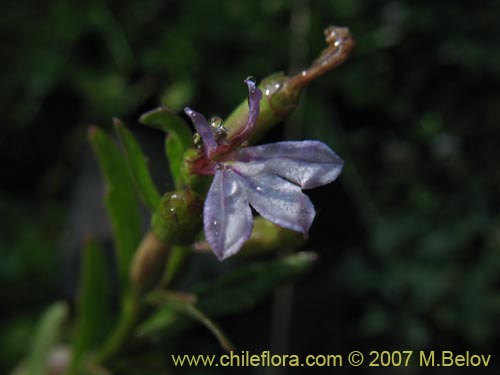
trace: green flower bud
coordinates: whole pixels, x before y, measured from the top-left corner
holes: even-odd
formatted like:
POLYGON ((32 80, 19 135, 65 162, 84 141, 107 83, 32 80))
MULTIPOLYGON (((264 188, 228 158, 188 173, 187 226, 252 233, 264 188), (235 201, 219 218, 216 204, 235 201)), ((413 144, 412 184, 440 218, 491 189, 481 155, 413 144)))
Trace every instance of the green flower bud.
POLYGON ((249 239, 243 246, 239 254, 242 257, 254 256, 255 255, 273 253, 282 250, 290 253, 298 249, 306 242, 306 238, 301 233, 289 230, 281 227, 261 217, 259 217, 254 220, 254 225, 251 237, 249 239))
POLYGON ((166 193, 161 199, 158 207, 152 218, 152 230, 159 240, 166 242, 170 245, 184 245, 192 243, 195 237, 201 229, 202 224, 203 201, 191 192, 190 188, 183 191, 171 192, 166 193))

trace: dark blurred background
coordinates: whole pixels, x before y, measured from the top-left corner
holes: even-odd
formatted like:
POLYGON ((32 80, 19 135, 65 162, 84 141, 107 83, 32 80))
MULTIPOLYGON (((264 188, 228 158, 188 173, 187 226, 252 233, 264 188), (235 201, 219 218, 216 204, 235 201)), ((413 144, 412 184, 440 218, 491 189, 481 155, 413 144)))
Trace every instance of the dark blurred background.
MULTIPOLYGON (((310 85, 302 97, 301 106, 287 122, 274 129, 266 141, 281 139, 323 139, 347 162, 339 181, 308 193, 319 211, 307 247, 321 256, 315 270, 294 285, 287 353, 344 353, 350 350, 455 349, 493 355, 493 363, 500 363, 500 183, 499 153, 500 127, 500 1, 469 2, 452 0, 394 1, 357 0, 161 1, 54 0, 45 2, 7 1, 1 6, 0 149, 2 168, 0 199, 0 297, 3 317, 0 326, 0 373, 10 369, 25 353, 37 316, 50 301, 71 298, 75 281, 71 275, 84 235, 91 232, 107 241, 110 235, 101 202, 102 182, 86 140, 86 127, 93 122, 111 131, 111 117, 123 118, 140 139, 163 192, 172 188, 162 150, 162 134, 139 126, 137 117, 162 103, 178 111, 188 104, 204 114, 226 116, 246 95, 242 80, 250 74, 260 79, 276 71, 295 72, 307 66, 325 46, 322 30, 330 24, 350 27, 357 43, 355 53, 344 65, 310 85)), ((272 340, 272 311, 275 304, 271 299, 258 309, 220 322, 239 347, 255 351, 269 349, 272 340)), ((172 346, 176 352, 200 353, 218 345, 206 331, 193 330, 172 346)))

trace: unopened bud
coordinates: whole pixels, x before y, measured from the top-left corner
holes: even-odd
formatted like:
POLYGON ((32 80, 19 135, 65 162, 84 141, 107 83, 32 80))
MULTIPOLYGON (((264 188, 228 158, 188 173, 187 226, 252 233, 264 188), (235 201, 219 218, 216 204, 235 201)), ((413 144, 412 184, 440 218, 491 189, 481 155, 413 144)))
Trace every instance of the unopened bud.
POLYGON ((203 204, 201 200, 188 189, 182 191, 166 193, 161 199, 160 203, 155 213, 152 218, 152 229, 157 238, 172 245, 183 245, 192 243, 195 237, 201 229, 203 204))
POLYGON ((132 284, 138 292, 142 292, 147 291, 157 283, 159 282, 164 271, 169 250, 169 245, 163 241, 162 241, 152 232, 148 232, 141 242, 132 262, 131 275, 132 284))

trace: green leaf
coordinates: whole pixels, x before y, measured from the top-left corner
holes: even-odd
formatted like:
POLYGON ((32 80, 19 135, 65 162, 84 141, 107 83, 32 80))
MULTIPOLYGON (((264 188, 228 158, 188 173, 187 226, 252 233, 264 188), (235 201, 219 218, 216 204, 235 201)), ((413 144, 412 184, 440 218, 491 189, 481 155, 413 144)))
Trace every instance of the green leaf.
MULTIPOLYGON (((196 308, 212 319, 251 309, 264 299, 279 285, 297 278, 309 270, 316 258, 314 253, 300 252, 270 262, 254 264, 244 267, 228 275, 221 277, 214 282, 200 285, 194 288, 193 292, 197 298, 196 308)), ((168 335, 177 333, 190 326, 193 322, 179 315, 175 308, 167 304, 158 310, 138 328, 138 334, 149 335, 154 335, 160 332, 168 335)))
POLYGON ((171 133, 166 137, 165 142, 165 148, 170 170, 176 189, 181 189, 185 185, 182 171, 182 167, 184 159, 184 152, 186 149, 182 142, 180 140, 178 136, 171 133))
POLYGON ((148 162, 134 136, 120 120, 114 119, 114 125, 117 133, 123 146, 127 163, 132 176, 133 181, 140 198, 143 202, 150 210, 154 211, 159 203, 160 195, 151 177, 148 166, 148 162))
POLYGON ((233 345, 227 336, 218 325, 194 305, 195 300, 194 296, 175 293, 161 292, 153 292, 149 298, 153 303, 161 305, 167 305, 177 311, 190 317, 196 321, 204 325, 215 336, 222 348, 228 352, 235 350, 233 345))
POLYGON ((112 227, 117 255, 119 279, 121 288, 125 295, 129 289, 129 276, 130 264, 136 249, 141 239, 141 222, 139 213, 138 204, 128 169, 124 158, 109 136, 96 126, 89 129, 89 138, 97 157, 106 186, 105 197, 105 204, 112 227))
POLYGON ((217 339, 219 343, 224 350, 229 353, 235 350, 234 345, 232 344, 227 336, 218 325, 200 310, 192 304, 185 304, 184 307, 184 311, 190 316, 205 326, 217 339))
POLYGON ((67 304, 61 302, 57 302, 48 307, 43 314, 36 328, 35 333, 30 352, 28 353, 26 372, 27 375, 45 375, 48 371, 49 360, 51 352, 58 340, 61 333, 61 329, 68 312, 67 304))
POLYGON ((168 159, 171 173, 177 189, 181 188, 184 184, 184 179, 181 171, 184 160, 184 152, 193 145, 192 137, 192 133, 188 124, 178 115, 165 107, 160 107, 141 116, 140 122, 146 125, 160 129, 168 134, 165 141, 166 151, 166 155, 168 159))
POLYGON ((107 264, 105 254, 102 247, 94 239, 90 238, 86 240, 80 274, 80 282, 79 291, 76 309, 76 315, 77 319, 73 344, 71 368, 76 371, 79 361, 83 355, 104 339, 105 335, 109 330, 112 317, 111 310, 111 290, 107 264))
POLYGON ((269 262, 250 265, 240 269, 211 283, 201 285, 195 289, 195 293, 199 298, 198 307, 209 314, 218 316, 231 314, 243 310, 252 308, 266 297, 273 291, 275 287, 285 282, 295 279, 310 269, 316 257, 315 253, 305 252, 300 252, 269 262))

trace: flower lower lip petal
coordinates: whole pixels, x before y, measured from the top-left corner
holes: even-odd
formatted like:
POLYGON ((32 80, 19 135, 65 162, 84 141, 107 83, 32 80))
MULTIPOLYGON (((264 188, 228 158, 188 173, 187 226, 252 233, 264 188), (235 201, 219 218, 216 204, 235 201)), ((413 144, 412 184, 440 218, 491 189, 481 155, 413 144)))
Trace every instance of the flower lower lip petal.
POLYGON ((216 170, 213 182, 207 196, 204 207, 204 228, 206 239, 219 259, 222 260, 238 252, 245 241, 250 237, 253 227, 253 220, 251 211, 245 190, 240 184, 233 171, 227 170, 216 170))
POLYGON ((301 191, 300 187, 276 175, 262 173, 254 176, 239 176, 241 183, 246 189, 250 204, 261 216, 274 223, 285 228, 307 234, 315 215, 315 209, 309 198, 301 191))
POLYGON ((185 111, 192 120, 203 141, 204 154, 199 154, 191 166, 191 173, 215 175, 206 199, 204 209, 204 223, 205 237, 219 259, 222 260, 238 252, 251 234, 253 226, 251 206, 266 219, 285 228, 307 234, 315 215, 314 206, 302 190, 327 184, 335 180, 342 170, 344 162, 325 144, 319 141, 293 141, 241 148, 242 143, 247 140, 257 121, 262 93, 256 86, 254 80, 246 79, 249 92, 247 124, 227 139, 222 134, 216 135, 222 122, 219 118, 213 119, 213 128, 209 125, 204 116, 186 107, 185 111))

